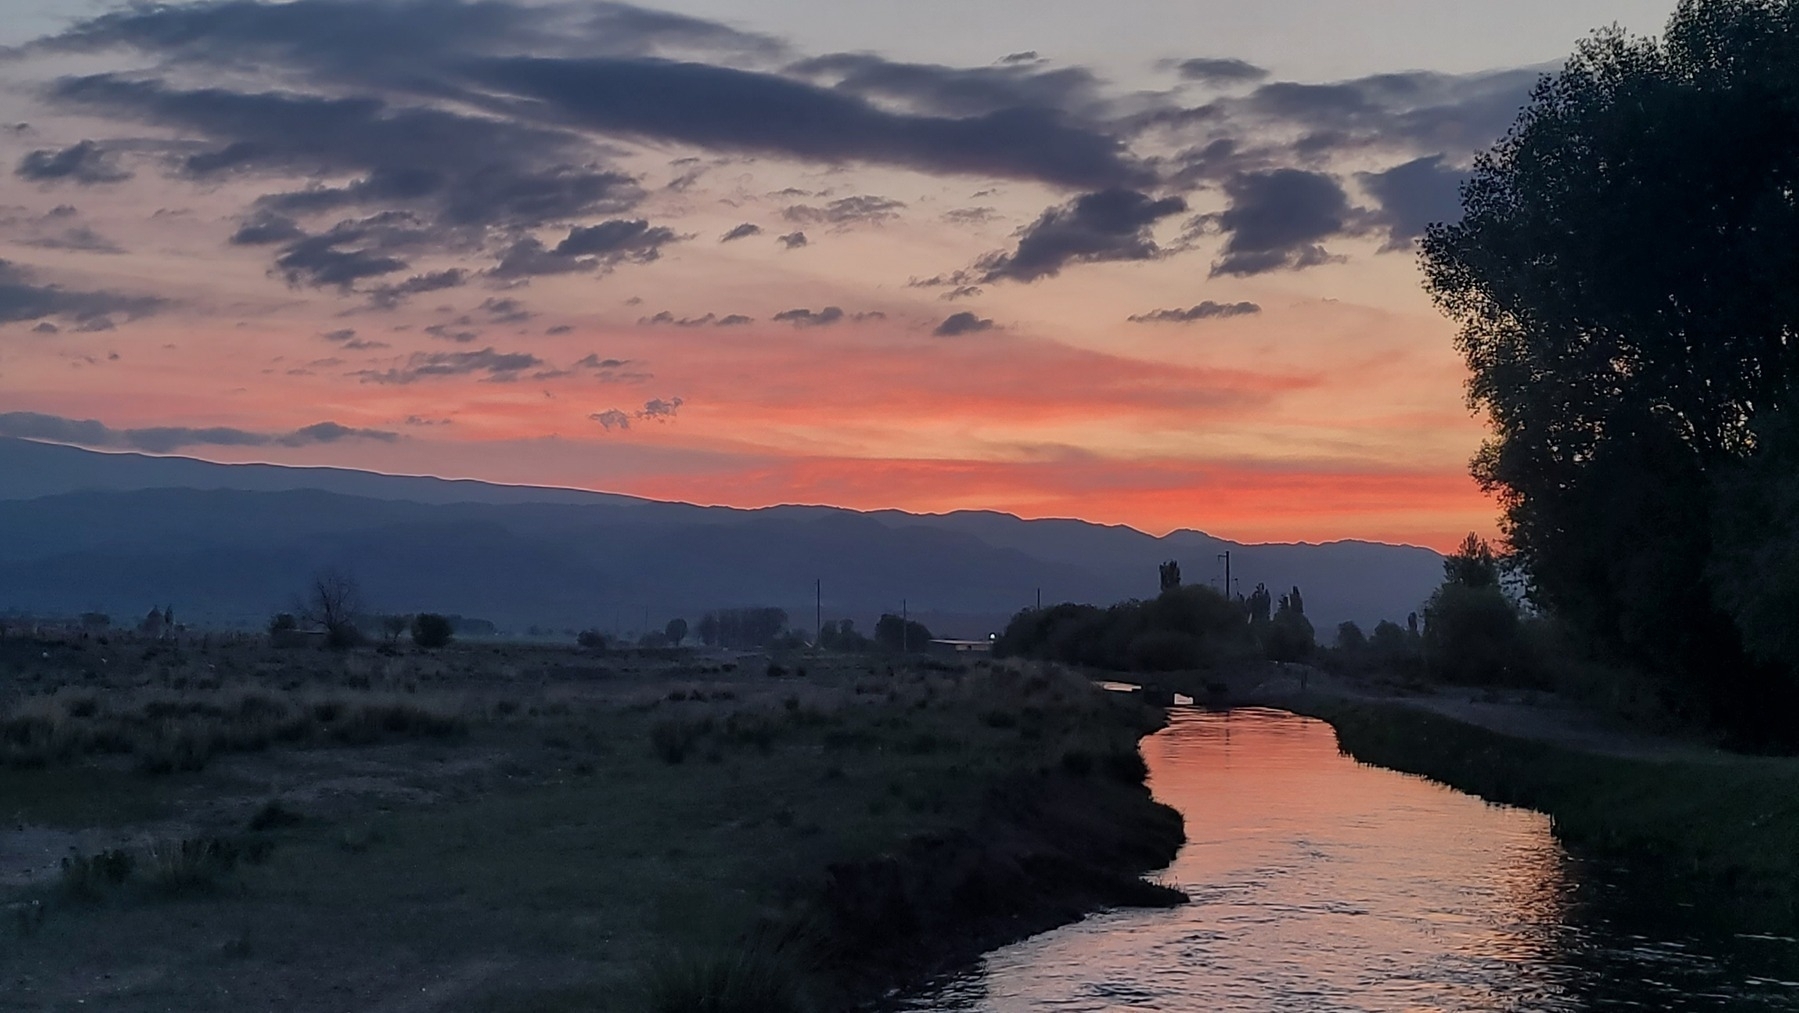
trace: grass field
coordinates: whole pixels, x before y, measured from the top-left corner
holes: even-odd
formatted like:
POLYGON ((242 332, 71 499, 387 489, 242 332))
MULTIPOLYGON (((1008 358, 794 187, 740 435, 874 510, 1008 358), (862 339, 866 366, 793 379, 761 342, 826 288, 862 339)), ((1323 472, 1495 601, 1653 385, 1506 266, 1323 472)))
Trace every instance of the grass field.
POLYGON ((241 1010, 518 1010, 839 1008, 950 960, 1112 902, 1171 903, 1179 898, 1135 879, 1169 860, 1182 837, 1179 816, 1149 800, 1135 740, 1160 722, 1159 713, 1051 668, 908 666, 861 658, 633 658, 546 647, 455 645, 441 652, 272 650, 251 638, 168 645, 0 641, 0 819, 0 1009, 241 1010), (701 1007, 696 997, 719 988, 742 1003, 701 1007))

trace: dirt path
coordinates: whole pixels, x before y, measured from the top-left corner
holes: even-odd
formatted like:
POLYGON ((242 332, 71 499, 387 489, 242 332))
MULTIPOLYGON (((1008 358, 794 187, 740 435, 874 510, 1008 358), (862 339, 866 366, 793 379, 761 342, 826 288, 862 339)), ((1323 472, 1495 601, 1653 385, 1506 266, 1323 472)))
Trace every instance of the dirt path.
POLYGON ((1691 740, 1657 736, 1622 724, 1619 720, 1548 693, 1533 691, 1493 691, 1447 687, 1424 693, 1397 693, 1387 688, 1332 675, 1313 668, 1303 666, 1287 665, 1244 693, 1247 700, 1279 706, 1307 696, 1378 702, 1421 709, 1506 735, 1548 743, 1593 754, 1654 761, 1727 762, 1738 756, 1691 740))

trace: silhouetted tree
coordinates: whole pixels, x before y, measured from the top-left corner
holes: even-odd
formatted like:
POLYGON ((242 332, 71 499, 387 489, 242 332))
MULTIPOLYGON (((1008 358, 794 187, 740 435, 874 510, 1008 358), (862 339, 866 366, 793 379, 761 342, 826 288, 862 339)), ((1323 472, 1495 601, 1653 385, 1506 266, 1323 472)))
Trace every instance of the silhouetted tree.
POLYGON ((1370 638, 1370 647, 1382 653, 1395 654, 1410 650, 1414 637, 1397 624, 1388 620, 1381 620, 1376 626, 1370 638))
POLYGON ((1474 461, 1474 477, 1502 503, 1502 530, 1525 579, 1530 600, 1614 655, 1706 688, 1712 699, 1751 721, 1767 718, 1765 672, 1745 657, 1730 603, 1746 599, 1714 588, 1722 571, 1711 564, 1717 477, 1754 451, 1756 416, 1787 399, 1799 374, 1799 204, 1792 197, 1799 175, 1799 3, 1794 0, 1682 0, 1659 41, 1605 29, 1582 44, 1557 75, 1542 80, 1511 132, 1478 160, 1463 190, 1463 219, 1430 228, 1422 248, 1428 288, 1438 305, 1461 326, 1457 341, 1471 371, 1469 401, 1487 414, 1493 434, 1474 461))
POLYGON ((1177 589, 1181 586, 1181 576, 1178 561, 1170 560, 1159 565, 1160 591, 1164 593, 1177 589))
POLYGON ((788 621, 788 615, 785 610, 773 606, 726 609, 708 613, 700 621, 699 630, 703 642, 738 649, 752 649, 766 647, 783 633, 788 621))
POLYGON ((1352 621, 1345 621, 1338 625, 1336 637, 1336 645, 1338 649, 1352 652, 1364 650, 1368 645, 1368 640, 1358 624, 1352 621))
POLYGON ((1272 596, 1263 583, 1258 583, 1247 600, 1249 618, 1252 625, 1262 625, 1270 621, 1273 604, 1272 596))
POLYGON ((362 607, 360 586, 353 577, 343 571, 334 568, 317 572, 310 581, 305 595, 296 610, 301 624, 324 631, 327 645, 335 649, 343 649, 361 642, 363 636, 355 624, 362 607))
POLYGON ((386 640, 390 644, 397 643, 400 637, 408 631, 411 622, 408 616, 395 614, 382 617, 382 631, 386 640))
POLYGON ((875 626, 874 640, 883 649, 891 652, 908 651, 922 651, 935 636, 921 623, 914 620, 903 620, 899 615, 883 614, 875 626))
POLYGON ((1741 463, 1720 471, 1713 531, 1714 553, 1708 567, 1717 603, 1730 615, 1752 657, 1790 672, 1799 672, 1799 402, 1789 402, 1784 408, 1766 413, 1755 424, 1757 450, 1741 463))
POLYGON ((665 627, 664 633, 667 643, 673 646, 679 646, 688 634, 688 624, 684 618, 677 617, 668 621, 665 627))
POLYGON ((1499 580, 1499 564, 1491 545, 1483 538, 1471 532, 1464 539, 1457 551, 1444 559, 1445 582, 1473 588, 1495 586, 1499 580))
POLYGON ((441 614, 429 613, 421 613, 413 618, 411 625, 411 638, 416 645, 422 648, 432 649, 444 647, 452 640, 454 628, 449 618, 441 614))

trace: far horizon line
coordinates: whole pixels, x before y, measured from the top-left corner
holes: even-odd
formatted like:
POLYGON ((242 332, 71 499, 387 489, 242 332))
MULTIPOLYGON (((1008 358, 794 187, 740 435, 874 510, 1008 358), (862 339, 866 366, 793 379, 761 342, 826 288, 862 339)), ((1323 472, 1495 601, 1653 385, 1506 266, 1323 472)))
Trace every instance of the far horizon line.
POLYGON ((1318 547, 1334 545, 1362 545, 1420 549, 1445 556, 1443 550, 1411 542, 1391 542, 1368 538, 1342 538, 1312 541, 1301 538, 1287 541, 1241 541, 1191 527, 1176 527, 1159 534, 1148 528, 1121 522, 1109 522, 1069 516, 1032 516, 995 508, 968 508, 946 511, 917 510, 900 507, 859 508, 829 503, 777 502, 751 507, 729 504, 663 499, 629 493, 562 485, 506 482, 477 477, 389 472, 327 464, 293 464, 266 460, 244 461, 220 461, 178 451, 159 452, 135 448, 105 448, 31 437, 0 437, 0 441, 11 441, 63 448, 99 455, 166 460, 182 460, 220 467, 268 467, 294 471, 327 471, 391 478, 471 484, 510 490, 536 490, 627 499, 645 503, 750 512, 788 508, 834 510, 858 514, 895 513, 917 517, 944 517, 973 514, 990 514, 1029 523, 1062 521, 1137 532, 1160 541, 1179 535, 1193 535, 1241 547, 1318 547))

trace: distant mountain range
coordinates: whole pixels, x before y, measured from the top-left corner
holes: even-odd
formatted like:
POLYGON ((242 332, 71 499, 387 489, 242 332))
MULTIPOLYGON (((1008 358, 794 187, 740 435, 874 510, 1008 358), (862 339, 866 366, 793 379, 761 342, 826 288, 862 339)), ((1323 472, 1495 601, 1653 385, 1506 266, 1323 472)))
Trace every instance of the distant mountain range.
POLYGON ((1243 593, 1262 581, 1277 592, 1298 584, 1322 639, 1341 621, 1403 620, 1441 580, 1441 556, 1430 549, 1363 542, 1243 545, 1186 529, 1158 538, 1130 528, 1067 520, 1025 520, 997 512, 963 511, 939 515, 795 505, 749 510, 654 501, 621 495, 320 468, 218 464, 185 458, 110 453, 0 438, 0 607, 40 615, 100 611, 131 618, 156 605, 173 605, 180 620, 222 626, 260 626, 322 568, 335 567, 355 575, 371 609, 396 612, 437 611, 487 618, 512 631, 593 627, 627 633, 729 605, 777 605, 806 630, 814 620, 814 581, 821 582, 824 619, 853 618, 866 630, 881 613, 906 608, 940 635, 985 636, 1036 600, 1108 603, 1157 593, 1157 563, 1178 560, 1188 583, 1221 583, 1223 552, 1243 593))

